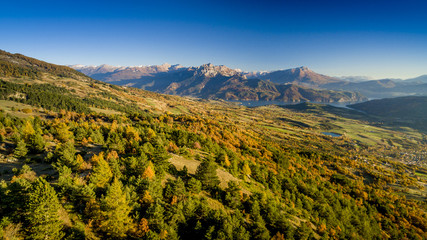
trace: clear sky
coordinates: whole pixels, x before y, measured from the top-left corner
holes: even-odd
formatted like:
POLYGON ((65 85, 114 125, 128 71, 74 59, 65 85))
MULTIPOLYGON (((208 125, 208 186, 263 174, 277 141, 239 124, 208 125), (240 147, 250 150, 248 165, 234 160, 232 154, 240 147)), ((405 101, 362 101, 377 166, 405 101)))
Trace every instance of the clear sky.
POLYGON ((317 0, 270 1, 266 0, 229 0, 133 1, 129 0, 113 1, 73 1, 15 0, 2 2, 0 12, 0 49, 15 53, 19 53, 57 64, 116 65, 153 65, 165 63, 193 66, 209 63, 237 68, 247 71, 284 69, 301 66, 307 66, 317 72, 334 76, 360 76, 406 78, 427 74, 427 0, 373 0, 369 1, 343 0, 339 1, 317 0))

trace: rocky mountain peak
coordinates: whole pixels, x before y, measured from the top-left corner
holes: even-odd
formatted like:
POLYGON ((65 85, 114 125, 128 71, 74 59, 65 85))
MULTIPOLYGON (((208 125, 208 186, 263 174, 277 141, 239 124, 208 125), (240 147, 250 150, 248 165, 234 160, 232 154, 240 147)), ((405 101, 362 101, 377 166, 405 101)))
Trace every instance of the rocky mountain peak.
POLYGON ((304 66, 302 66, 295 69, 299 69, 301 71, 311 71, 308 67, 304 66))
POLYGON ((313 73, 308 67, 304 66, 300 67, 291 69, 290 70, 292 74, 295 74, 300 77, 303 77, 309 74, 312 74, 313 73))
POLYGON ((198 75, 202 75, 206 77, 214 77, 218 75, 221 75, 229 77, 231 76, 240 74, 240 72, 233 69, 231 69, 223 65, 216 66, 210 63, 206 64, 204 64, 199 67, 196 68, 196 74, 198 75))

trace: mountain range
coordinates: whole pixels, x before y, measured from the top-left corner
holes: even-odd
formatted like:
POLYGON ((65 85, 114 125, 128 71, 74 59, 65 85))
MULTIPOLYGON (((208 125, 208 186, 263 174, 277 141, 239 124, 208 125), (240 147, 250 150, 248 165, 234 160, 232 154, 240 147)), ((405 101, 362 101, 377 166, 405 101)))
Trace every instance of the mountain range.
POLYGON ((190 96, 205 98, 219 98, 227 100, 273 100, 289 102, 309 101, 324 102, 352 102, 363 101, 369 98, 379 98, 418 95, 427 95, 427 75, 405 80, 399 79, 386 79, 374 80, 364 77, 347 77, 343 78, 333 77, 317 73, 306 67, 302 67, 268 72, 246 72, 236 69, 232 69, 225 66, 215 66, 211 64, 205 64, 198 67, 186 67, 179 65, 162 64, 164 65, 124 67, 118 67, 107 65, 94 66, 74 65, 69 66, 95 79, 119 85, 136 87, 161 93, 190 96))
POLYGON ((161 65, 143 66, 118 67, 104 64, 99 66, 71 65, 69 66, 93 78, 107 82, 116 82, 126 80, 134 80, 133 82, 137 84, 147 79, 144 77, 152 77, 155 79, 163 77, 167 74, 179 81, 182 78, 186 78, 185 74, 177 75, 173 75, 177 72, 193 72, 197 70, 206 77, 214 77, 218 75, 222 75, 228 77, 239 75, 247 79, 258 79, 266 81, 270 81, 277 84, 295 84, 308 87, 318 87, 325 84, 340 83, 347 82, 337 78, 319 74, 304 66, 296 68, 290 69, 273 71, 269 72, 265 71, 255 72, 244 72, 238 69, 232 69, 223 65, 215 66, 212 63, 204 64, 198 67, 185 67, 178 64, 176 65, 171 65, 166 63, 161 65))
POLYGON ((334 91, 319 88, 325 84, 342 83, 340 79, 316 73, 306 67, 270 72, 260 72, 250 73, 232 69, 222 65, 204 64, 198 67, 184 67, 180 65, 163 64, 154 66, 120 67, 115 67, 107 65, 91 66, 73 65, 71 67, 95 79, 118 85, 136 87, 161 93, 210 99, 217 99, 251 101, 269 101, 274 100, 288 102, 310 101, 319 102, 356 102, 366 100, 363 95, 350 91, 334 91))
POLYGON ((387 79, 373 80, 358 82, 341 82, 328 84, 321 86, 327 89, 339 90, 344 91, 356 91, 360 93, 369 98, 385 98, 405 96, 423 95, 427 95, 427 76, 422 76, 412 79, 405 80, 399 79, 387 79))

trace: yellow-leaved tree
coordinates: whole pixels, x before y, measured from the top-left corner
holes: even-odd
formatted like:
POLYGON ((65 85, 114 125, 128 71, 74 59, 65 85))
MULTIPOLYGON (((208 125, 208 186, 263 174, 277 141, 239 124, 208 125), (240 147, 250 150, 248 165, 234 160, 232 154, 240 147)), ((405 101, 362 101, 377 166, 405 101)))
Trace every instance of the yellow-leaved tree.
POLYGON ((93 156, 92 161, 96 165, 93 167, 93 171, 90 176, 90 182, 97 186, 98 187, 103 187, 108 183, 109 183, 113 175, 112 171, 108 163, 104 158, 102 153, 100 153, 98 157, 93 156))

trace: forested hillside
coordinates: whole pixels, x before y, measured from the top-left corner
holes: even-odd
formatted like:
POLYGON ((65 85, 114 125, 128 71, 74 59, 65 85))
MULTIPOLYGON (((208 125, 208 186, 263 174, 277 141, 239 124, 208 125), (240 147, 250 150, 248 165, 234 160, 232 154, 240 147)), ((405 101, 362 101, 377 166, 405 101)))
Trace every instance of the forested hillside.
POLYGON ((13 75, 0 74, 0 95, 0 236, 6 239, 389 239, 427 239, 426 192, 427 173, 426 164, 427 136, 413 129, 402 132, 331 111, 325 111, 316 105, 301 110, 271 106, 248 108, 224 102, 193 99, 158 94, 138 89, 119 87, 72 75, 62 76, 48 67, 45 72, 36 74, 34 78, 24 72, 13 75), (341 137, 329 137, 321 132, 337 132, 341 137))
POLYGON ((48 73, 57 76, 61 77, 88 78, 83 74, 68 67, 59 65, 52 64, 32 58, 19 54, 12 54, 2 50, 0 50, 0 76, 9 77, 19 77, 40 78, 44 73, 48 73))

